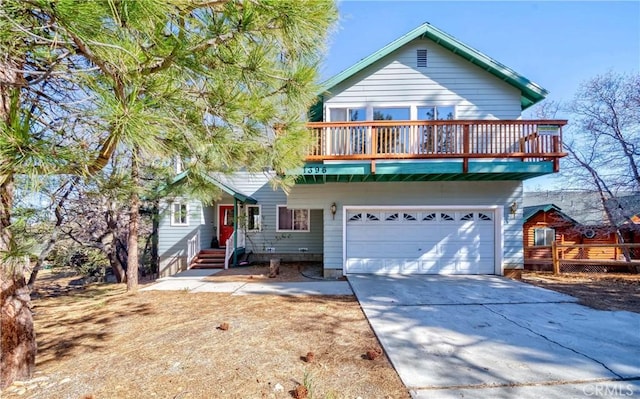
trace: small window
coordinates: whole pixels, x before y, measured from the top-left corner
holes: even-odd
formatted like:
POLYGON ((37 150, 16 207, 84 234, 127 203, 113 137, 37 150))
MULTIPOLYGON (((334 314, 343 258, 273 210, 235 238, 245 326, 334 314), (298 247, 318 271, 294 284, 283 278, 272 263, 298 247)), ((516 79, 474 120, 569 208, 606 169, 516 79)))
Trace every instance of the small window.
POLYGON ((349 218, 349 221, 361 221, 362 219, 362 214, 360 213, 356 213, 358 214, 355 214, 349 218))
POLYGON ((246 207, 247 227, 247 231, 261 231, 261 220, 260 205, 247 205, 246 207))
POLYGON ((427 49, 417 49, 417 66, 418 68, 422 68, 427 67, 427 49))
POLYGON ((171 203, 171 226, 188 226, 189 222, 188 217, 188 207, 186 203, 181 202, 177 201, 171 203))
POLYGON ((550 246, 555 239, 555 230, 550 228, 535 228, 534 231, 534 246, 550 246))
POLYGON ((179 174, 183 172, 184 170, 184 163, 181 157, 180 156, 176 156, 175 161, 175 170, 176 174, 179 174))
POLYGON ((310 213, 308 209, 289 209, 283 205, 279 205, 277 208, 277 231, 289 231, 306 232, 310 231, 310 213))

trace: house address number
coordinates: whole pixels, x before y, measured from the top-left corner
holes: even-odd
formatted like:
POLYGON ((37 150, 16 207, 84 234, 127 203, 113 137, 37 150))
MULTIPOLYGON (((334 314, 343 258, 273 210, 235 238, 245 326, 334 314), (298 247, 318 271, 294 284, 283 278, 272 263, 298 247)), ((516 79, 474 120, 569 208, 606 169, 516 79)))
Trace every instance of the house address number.
POLYGON ((304 174, 326 174, 327 172, 327 168, 325 167, 305 167, 304 170, 304 174))

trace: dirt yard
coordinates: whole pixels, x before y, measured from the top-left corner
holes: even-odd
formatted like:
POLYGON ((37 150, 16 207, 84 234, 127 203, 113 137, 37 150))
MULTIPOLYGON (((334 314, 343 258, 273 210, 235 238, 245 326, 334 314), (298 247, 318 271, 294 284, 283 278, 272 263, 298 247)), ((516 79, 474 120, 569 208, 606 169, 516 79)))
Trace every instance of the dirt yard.
MULTIPOLYGON (((300 383, 308 388, 310 398, 409 398, 408 393, 384 355, 368 361, 366 352, 379 350, 379 345, 355 298, 351 296, 331 297, 232 296, 228 294, 173 292, 141 292, 136 295, 127 294, 122 286, 94 284, 83 289, 67 287, 69 277, 61 279, 45 273, 33 302, 39 351, 34 379, 14 384, 0 394, 2 398, 289 398, 300 383)), ((244 269, 244 279, 253 274, 250 269, 244 269)))
POLYGON ((640 274, 625 274, 567 273, 556 276, 550 273, 536 272, 524 272, 522 277, 525 282, 541 287, 568 294, 579 299, 579 303, 596 309, 607 310, 623 310, 640 313, 640 274))
POLYGON ((301 282, 322 280, 322 264, 318 263, 284 263, 280 265, 279 272, 275 277, 269 278, 270 270, 268 264, 258 264, 227 269, 206 278, 207 281, 222 282, 232 282, 236 281, 247 282, 301 282))

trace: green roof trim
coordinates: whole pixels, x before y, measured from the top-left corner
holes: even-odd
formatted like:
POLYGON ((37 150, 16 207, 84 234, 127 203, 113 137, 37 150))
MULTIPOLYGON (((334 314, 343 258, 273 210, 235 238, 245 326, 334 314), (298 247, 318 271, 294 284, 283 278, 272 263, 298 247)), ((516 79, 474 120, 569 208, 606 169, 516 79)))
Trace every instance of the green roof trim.
POLYGON ((498 161, 487 162, 470 160, 468 166, 468 172, 463 172, 463 161, 448 160, 443 162, 404 162, 398 161, 378 162, 373 173, 370 162, 354 162, 332 163, 311 162, 305 163, 304 167, 288 171, 287 174, 298 176, 295 184, 321 184, 335 182, 369 182, 392 181, 469 181, 484 180, 488 181, 517 180, 523 180, 548 174, 553 173, 553 163, 548 161, 534 162, 520 162, 498 161))
POLYGON ((521 91, 521 109, 523 110, 541 101, 548 95, 548 91, 506 66, 475 49, 461 42, 452 36, 428 23, 425 23, 392 42, 343 71, 322 83, 319 91, 319 95, 329 91, 334 87, 345 80, 413 40, 419 38, 427 38, 463 58, 521 91))
POLYGON ((536 214, 540 212, 548 212, 552 210, 557 212, 560 216, 566 220, 571 222, 577 225, 581 224, 569 216, 565 213, 560 210, 562 209, 553 204, 541 204, 543 205, 528 206, 523 208, 523 220, 527 221, 536 214))

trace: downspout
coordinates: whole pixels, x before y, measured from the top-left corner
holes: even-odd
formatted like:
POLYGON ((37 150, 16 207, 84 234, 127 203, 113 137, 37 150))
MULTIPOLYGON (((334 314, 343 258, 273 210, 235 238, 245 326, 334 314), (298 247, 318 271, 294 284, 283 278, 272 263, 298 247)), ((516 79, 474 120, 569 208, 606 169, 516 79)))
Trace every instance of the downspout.
POLYGON ((234 198, 234 241, 233 246, 234 244, 233 259, 233 266, 236 267, 237 265, 237 256, 238 256, 237 252, 238 230, 238 202, 237 198, 234 198))

